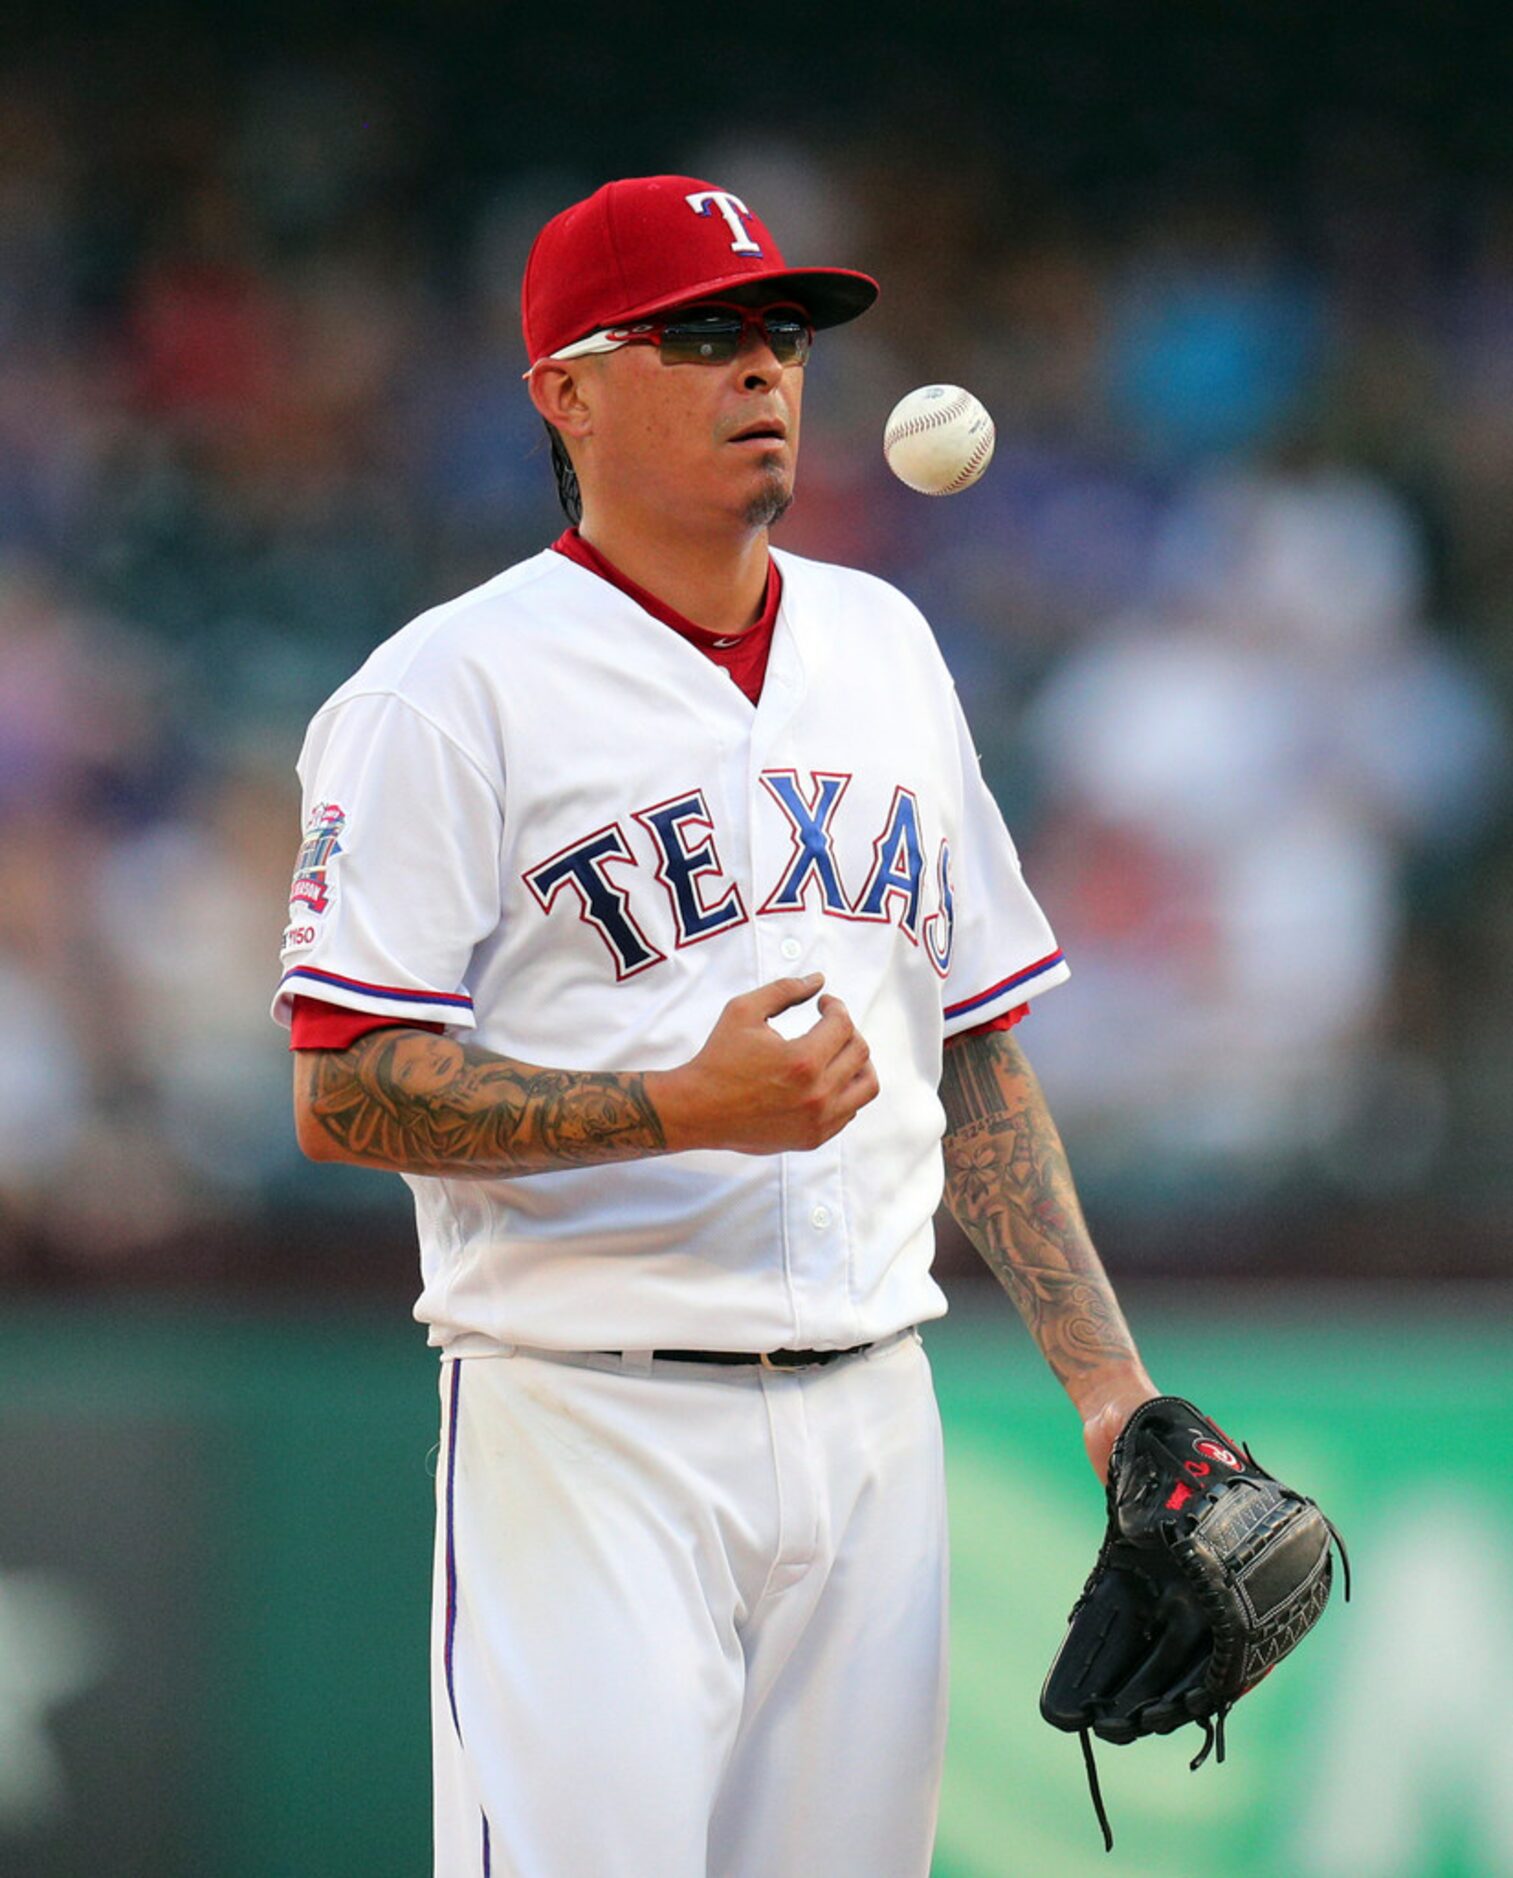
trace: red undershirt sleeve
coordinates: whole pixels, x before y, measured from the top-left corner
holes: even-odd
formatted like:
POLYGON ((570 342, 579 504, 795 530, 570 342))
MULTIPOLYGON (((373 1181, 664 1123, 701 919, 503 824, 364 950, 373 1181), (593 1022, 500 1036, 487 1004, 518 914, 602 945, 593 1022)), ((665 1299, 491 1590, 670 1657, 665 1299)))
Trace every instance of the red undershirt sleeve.
POLYGON ((289 1049, 294 1050, 344 1050, 371 1031, 392 1027, 405 1027, 440 1033, 445 1027, 439 1023, 404 1017, 387 1017, 353 1010, 300 994, 292 1000, 289 1049))
POLYGON ((979 1025, 955 1034, 945 1040, 948 1048, 971 1037, 1009 1030, 1028 1015, 1030 1007, 1027 1002, 979 1025))

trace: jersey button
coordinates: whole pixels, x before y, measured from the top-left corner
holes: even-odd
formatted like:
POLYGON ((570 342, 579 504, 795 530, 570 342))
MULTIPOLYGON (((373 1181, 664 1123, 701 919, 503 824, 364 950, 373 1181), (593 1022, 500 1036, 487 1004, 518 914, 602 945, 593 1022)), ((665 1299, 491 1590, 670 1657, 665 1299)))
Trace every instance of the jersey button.
POLYGON ((794 961, 801 956, 803 948, 801 942, 796 938, 788 937, 781 942, 780 951, 785 960, 794 961))
POLYGON ((818 1205, 813 1209, 810 1217, 813 1227, 818 1230, 824 1230, 830 1223, 831 1215, 828 1209, 822 1205, 818 1205))

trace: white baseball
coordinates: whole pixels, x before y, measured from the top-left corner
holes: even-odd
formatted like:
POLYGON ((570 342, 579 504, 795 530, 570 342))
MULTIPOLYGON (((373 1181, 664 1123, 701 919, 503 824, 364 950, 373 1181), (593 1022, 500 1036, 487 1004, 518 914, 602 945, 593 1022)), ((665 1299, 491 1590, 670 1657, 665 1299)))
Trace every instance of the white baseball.
POLYGON ((991 461, 995 444, 995 427, 987 411, 975 396, 957 385, 929 385, 910 392, 895 406, 885 425, 883 451, 891 471, 912 490, 931 495, 955 494, 976 482, 991 461))

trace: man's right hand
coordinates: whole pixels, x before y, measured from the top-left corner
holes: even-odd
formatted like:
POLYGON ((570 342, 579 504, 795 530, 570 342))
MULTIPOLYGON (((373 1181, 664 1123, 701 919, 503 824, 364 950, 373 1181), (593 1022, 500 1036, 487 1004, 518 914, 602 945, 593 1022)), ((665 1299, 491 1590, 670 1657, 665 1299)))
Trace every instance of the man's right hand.
POLYGON ((662 1121, 668 1152, 711 1147, 758 1154, 814 1149, 834 1136, 880 1091, 869 1050, 839 998, 821 995, 818 1001, 819 1021, 804 1035, 788 1040, 771 1027, 769 1019, 816 996, 824 982, 822 973, 777 980, 729 1000, 699 1054, 674 1071, 646 1073, 646 1093, 662 1121))

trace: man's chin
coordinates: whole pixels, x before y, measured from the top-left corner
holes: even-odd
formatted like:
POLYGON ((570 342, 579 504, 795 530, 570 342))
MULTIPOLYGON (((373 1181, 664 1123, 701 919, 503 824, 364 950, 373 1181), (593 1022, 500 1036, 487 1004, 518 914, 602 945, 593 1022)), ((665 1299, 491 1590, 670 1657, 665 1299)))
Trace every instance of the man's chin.
POLYGON ((746 506, 743 516, 747 526, 756 528, 773 526, 782 518, 792 504, 794 492, 791 476, 775 466, 764 478, 762 485, 746 506))
POLYGON ((790 486, 764 492, 749 503, 744 515, 745 524, 753 528, 772 527, 784 517, 793 502, 793 493, 790 486))

